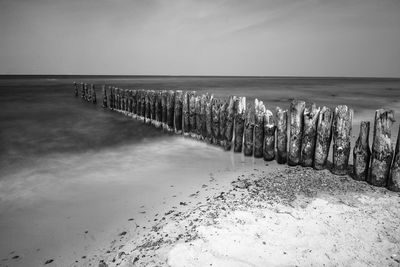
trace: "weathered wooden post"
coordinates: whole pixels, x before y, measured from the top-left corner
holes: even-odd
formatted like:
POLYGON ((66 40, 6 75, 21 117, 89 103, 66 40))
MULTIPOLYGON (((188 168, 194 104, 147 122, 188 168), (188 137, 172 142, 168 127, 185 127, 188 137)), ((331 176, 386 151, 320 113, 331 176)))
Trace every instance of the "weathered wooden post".
POLYGON ((117 110, 120 111, 121 109, 121 105, 122 107, 121 102, 121 90, 120 88, 116 88, 117 102, 117 110))
POLYGON ((388 189, 392 191, 399 192, 400 192, 400 124, 398 133, 397 140, 394 157, 394 160, 391 167, 391 171, 388 183, 388 189))
POLYGON ((193 137, 197 136, 196 135, 196 123, 195 104, 195 97, 196 99, 195 91, 191 91, 190 93, 189 91, 189 123, 190 135, 193 137))
POLYGON ((85 83, 85 101, 89 102, 90 100, 90 91, 89 93, 90 88, 88 84, 85 83))
POLYGON ((276 127, 273 114, 270 110, 267 109, 264 114, 264 132, 263 153, 263 157, 265 161, 270 161, 274 159, 275 157, 275 133, 276 127))
POLYGON ((175 93, 175 98, 174 102, 175 106, 174 107, 174 129, 176 134, 182 134, 182 122, 183 118, 182 114, 183 106, 183 93, 181 90, 177 90, 175 93))
POLYGON ((156 122, 156 127, 161 127, 162 123, 162 91, 158 90, 156 93, 156 118, 157 124, 156 122))
POLYGON ((320 112, 318 117, 317 128, 317 134, 315 147, 314 160, 314 169, 319 170, 323 169, 326 165, 330 147, 332 136, 332 130, 333 112, 329 107, 323 106, 320 112))
POLYGON ((220 115, 219 110, 219 106, 220 104, 218 99, 214 98, 212 101, 212 107, 211 111, 212 121, 212 143, 218 145, 219 135, 219 119, 220 115))
POLYGON ((201 98, 201 104, 200 117, 201 135, 201 139, 203 140, 207 138, 207 134, 206 119, 206 113, 208 97, 208 94, 203 94, 201 98))
POLYGON ((213 95, 212 95, 207 99, 206 104, 206 132, 207 130, 206 140, 208 143, 212 143, 212 139, 213 133, 212 129, 213 123, 212 111, 213 95))
POLYGON ((393 152, 391 144, 391 127, 394 121, 394 112, 391 110, 378 109, 375 114, 374 131, 371 160, 370 174, 367 181, 371 184, 375 186, 386 186, 389 176, 390 167, 392 162, 393 156, 393 152))
POLYGON ((235 127, 234 148, 234 152, 242 152, 243 137, 244 131, 245 114, 246 106, 246 97, 238 97, 235 107, 236 114, 235 115, 235 127))
POLYGON ((151 91, 147 90, 145 92, 146 99, 145 97, 146 105, 146 113, 145 118, 146 118, 145 122, 148 124, 152 123, 151 122, 151 105, 150 92, 151 91))
POLYGON ((190 130, 189 119, 189 100, 190 96, 188 91, 185 91, 183 95, 183 104, 182 108, 183 122, 183 132, 185 136, 189 135, 190 130))
POLYGON ((124 112, 125 110, 125 89, 122 89, 121 87, 120 91, 121 99, 120 97, 121 105, 121 112, 124 112))
POLYGON ((361 181, 366 181, 369 171, 369 167, 371 151, 370 152, 369 142, 370 122, 365 121, 361 121, 360 127, 360 131, 359 136, 355 144, 353 151, 353 179, 361 181))
POLYGON ((227 112, 227 107, 228 105, 226 100, 223 100, 220 106, 219 111, 219 137, 220 145, 223 147, 227 146, 226 145, 225 134, 226 130, 227 112))
POLYGON ((254 134, 255 114, 255 110, 254 105, 250 104, 252 103, 247 103, 246 107, 245 116, 244 131, 243 136, 244 134, 243 148, 243 152, 245 156, 252 156, 253 154, 254 134))
POLYGON ((95 85, 92 84, 92 102, 93 104, 97 104, 97 98, 95 89, 95 85))
POLYGON ((174 129, 174 114, 175 102, 174 104, 175 98, 175 93, 173 90, 169 90, 167 93, 167 130, 169 131, 173 131, 174 129))
POLYGON ((117 110, 118 110, 118 105, 117 101, 118 103, 117 89, 114 85, 113 88, 113 95, 114 105, 113 103, 114 108, 112 109, 117 110))
POLYGON ((102 106, 103 108, 107 108, 108 107, 107 94, 105 85, 102 86, 103 96, 103 101, 102 106))
POLYGON ((137 112, 137 90, 133 89, 135 90, 132 90, 132 108, 133 118, 136 118, 137 112))
POLYGON ((112 109, 115 110, 117 109, 116 104, 116 88, 113 86, 111 87, 112 91, 111 89, 112 93, 112 109))
POLYGON ((198 139, 201 139, 201 133, 202 133, 201 129, 202 125, 201 110, 201 96, 199 95, 195 97, 195 114, 196 128, 195 132, 198 139))
POLYGON ((140 89, 138 89, 137 92, 137 119, 141 119, 140 118, 142 114, 142 90, 140 89))
POLYGON ((77 97, 79 96, 78 87, 77 83, 75 81, 73 82, 74 90, 74 96, 77 97))
POLYGON ((81 99, 84 99, 85 97, 85 87, 84 83, 80 83, 81 87, 81 99))
POLYGON ((303 125, 303 131, 301 149, 301 165, 304 167, 311 167, 313 166, 315 147, 316 140, 317 134, 317 125, 320 109, 313 103, 309 109, 309 107, 305 108, 303 115, 304 124, 303 125))
POLYGON ((348 164, 351 147, 351 136, 352 126, 353 110, 349 108, 345 105, 340 105, 335 108, 332 131, 333 131, 333 160, 332 173, 339 175, 346 175, 348 168, 348 164))
POLYGON ((255 115, 254 136, 254 156, 255 158, 259 158, 263 157, 263 153, 264 133, 264 115, 266 111, 265 107, 262 101, 258 101, 258 99, 255 99, 255 115))
POLYGON ((108 87, 110 93, 109 98, 109 100, 108 105, 111 110, 115 109, 114 108, 113 103, 114 105, 113 100, 113 87, 111 86, 108 87))
POLYGON ((146 96, 146 90, 142 89, 141 92, 141 110, 142 114, 141 115, 141 119, 144 121, 142 122, 146 122, 146 116, 147 110, 146 112, 147 107, 146 96))
POLYGON ((167 102, 168 94, 166 90, 162 90, 162 128, 165 129, 167 128, 167 109, 168 111, 167 102))
POLYGON ((129 89, 127 91, 127 111, 128 115, 131 115, 132 113, 132 91, 133 90, 129 89))
POLYGON ((125 108, 126 114, 130 113, 131 101, 131 91, 130 89, 126 89, 125 92, 125 108))
POLYGON ((288 161, 288 165, 293 166, 300 164, 301 152, 301 145, 303 130, 303 115, 305 107, 305 102, 300 100, 293 100, 290 105, 290 133, 289 146, 288 161))
POLYGON ((155 96, 156 94, 154 90, 150 90, 149 92, 150 104, 150 116, 151 124, 153 125, 157 124, 154 122, 156 121, 155 118, 156 111, 155 110, 156 103, 155 102, 155 96))
POLYGON ((230 96, 229 99, 229 103, 227 109, 227 118, 226 122, 225 139, 225 150, 231 150, 232 144, 233 134, 234 126, 235 110, 236 96, 230 96))
POLYGON ((287 110, 284 110, 277 106, 276 111, 276 126, 277 150, 277 162, 280 164, 285 164, 287 161, 287 149, 288 139, 287 132, 288 114, 287 110))

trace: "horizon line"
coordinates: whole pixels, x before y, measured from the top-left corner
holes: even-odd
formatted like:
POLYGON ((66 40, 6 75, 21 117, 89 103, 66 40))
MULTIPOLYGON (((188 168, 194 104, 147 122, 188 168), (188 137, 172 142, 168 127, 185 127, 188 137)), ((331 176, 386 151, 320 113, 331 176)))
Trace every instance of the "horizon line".
POLYGON ((257 75, 180 75, 158 74, 98 74, 0 74, 0 78, 13 77, 23 76, 26 77, 80 77, 141 77, 184 77, 191 78, 189 77, 220 78, 311 78, 326 79, 331 78, 352 79, 356 78, 361 79, 400 79, 400 77, 372 76, 303 76, 281 75, 275 76, 257 75))

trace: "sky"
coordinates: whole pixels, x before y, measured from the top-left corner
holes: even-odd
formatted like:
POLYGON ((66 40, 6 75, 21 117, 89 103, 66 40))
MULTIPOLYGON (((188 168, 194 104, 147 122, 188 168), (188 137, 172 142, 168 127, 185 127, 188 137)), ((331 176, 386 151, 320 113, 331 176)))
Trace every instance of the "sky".
POLYGON ((163 0, 0 0, 0 74, 26 74, 167 75, 244 75, 267 76, 347 76, 400 77, 400 0, 163 0))

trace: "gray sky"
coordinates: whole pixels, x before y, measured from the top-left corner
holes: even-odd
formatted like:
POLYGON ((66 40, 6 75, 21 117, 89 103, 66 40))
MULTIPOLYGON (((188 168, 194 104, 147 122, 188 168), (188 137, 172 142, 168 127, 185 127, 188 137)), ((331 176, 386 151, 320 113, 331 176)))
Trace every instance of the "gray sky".
POLYGON ((400 0, 263 0, 255 1, 233 0, 0 0, 0 74, 115 74, 222 75, 359 76, 373 76, 400 77, 400 0))

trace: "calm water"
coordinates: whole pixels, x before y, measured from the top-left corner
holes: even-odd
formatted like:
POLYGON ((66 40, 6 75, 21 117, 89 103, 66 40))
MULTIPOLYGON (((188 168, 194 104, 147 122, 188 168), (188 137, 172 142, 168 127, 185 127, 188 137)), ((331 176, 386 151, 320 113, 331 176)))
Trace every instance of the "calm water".
MULTIPOLYGON (((210 172, 221 170, 233 170, 243 162, 243 157, 188 139, 168 134, 121 115, 84 102, 73 96, 72 81, 96 83, 98 96, 101 102, 100 84, 110 84, 129 89, 139 88, 150 89, 193 89, 210 92, 219 97, 238 95, 262 99, 271 110, 277 106, 288 107, 290 99, 297 98, 332 107, 341 104, 347 104, 355 110, 354 123, 354 137, 358 134, 359 120, 373 120, 375 109, 383 107, 394 109, 396 119, 400 121, 400 79, 262 78, 182 77, 26 77, 12 78, 2 77, 0 81, 0 258, 5 260, 1 264, 11 266, 42 265, 47 258, 54 258, 56 266, 67 266, 83 255, 101 248, 102 244, 108 242, 118 231, 127 227, 126 219, 135 216, 142 205, 162 210, 161 202, 172 195, 185 193, 206 181, 210 172), (18 259, 11 259, 14 254, 20 255, 18 259), (83 234, 85 230, 89 230, 90 235, 83 234)), ((397 122, 393 129, 393 140, 397 134, 397 122)))

